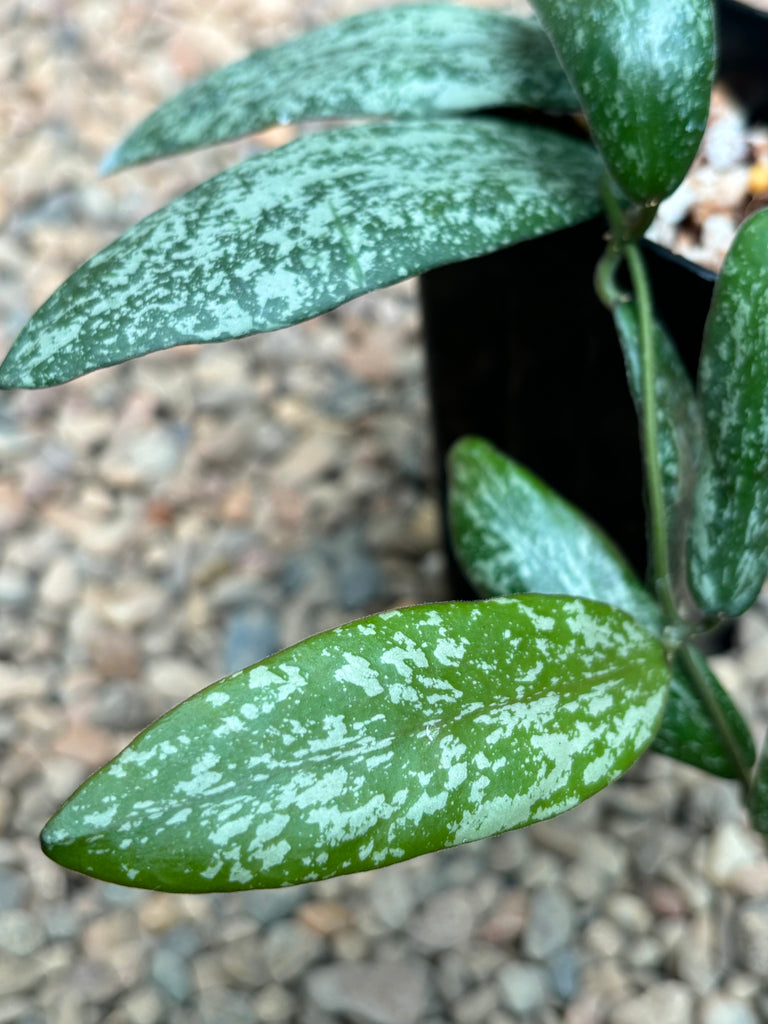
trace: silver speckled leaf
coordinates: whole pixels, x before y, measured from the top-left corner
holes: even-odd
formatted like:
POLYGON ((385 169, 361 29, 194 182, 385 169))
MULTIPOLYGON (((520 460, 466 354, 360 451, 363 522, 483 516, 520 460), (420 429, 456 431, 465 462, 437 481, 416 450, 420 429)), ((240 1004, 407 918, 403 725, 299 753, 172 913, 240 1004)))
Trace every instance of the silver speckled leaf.
MULTIPOLYGON (((724 778, 740 778, 740 768, 727 746, 723 744, 720 733, 698 691, 698 684, 693 681, 683 660, 679 655, 673 664, 670 693, 661 726, 653 741, 652 750, 724 778)), ((699 680, 704 680, 713 701, 717 704, 720 714, 727 724, 733 739, 740 749, 742 763, 750 767, 755 761, 754 744, 748 727, 741 714, 710 668, 704 655, 693 645, 689 645, 690 655, 697 664, 699 680)))
POLYGON ((38 387, 61 383, 95 369, 153 351, 193 342, 218 341, 287 326, 330 309, 355 296, 443 264, 476 256, 588 219, 599 211, 598 184, 601 162, 592 146, 543 129, 485 118, 373 125, 314 135, 225 171, 139 223, 71 276, 27 323, 0 370, 0 387, 38 387))
POLYGON ((440 4, 392 7, 369 12, 316 31, 272 49, 258 51, 243 60, 211 73, 156 110, 127 137, 105 163, 105 170, 115 170, 139 162, 243 136, 273 125, 305 120, 356 116, 428 118, 443 114, 499 107, 525 106, 573 110, 578 104, 545 33, 537 23, 489 11, 440 4))
MULTIPOLYGON (((632 615, 650 631, 661 637, 663 626, 661 610, 611 540, 596 524, 530 472, 481 439, 467 437, 456 443, 449 454, 449 515, 454 551, 467 577, 481 593, 492 596, 521 592, 568 593, 608 603, 632 615)), ((651 746, 657 752, 724 777, 738 777, 738 769, 681 661, 675 662, 671 687, 661 727, 651 746)), ((749 731, 734 704, 707 667, 705 660, 694 650, 712 694, 742 748, 746 763, 754 759, 749 731)))
POLYGON ((632 199, 642 202, 658 200, 675 189, 693 161, 706 124, 715 66, 715 39, 712 0, 531 0, 580 98, 597 145, 616 181, 632 199))
POLYGON ((662 645, 623 612, 576 598, 530 595, 522 598, 414 607, 376 615, 311 638, 197 694, 165 715, 108 765, 86 781, 46 826, 42 838, 45 851, 61 864, 112 882, 175 891, 205 891, 280 886, 368 869, 495 834, 553 816, 588 798, 628 768, 651 741, 663 711, 670 678, 662 645))
POLYGON ((448 456, 448 503, 451 538, 456 557, 470 582, 485 596, 502 596, 523 592, 572 594, 605 602, 626 611, 653 632, 661 633, 662 619, 658 605, 634 573, 617 547, 597 524, 545 484, 540 478, 481 438, 465 437, 454 444, 448 456))
POLYGON ((689 544, 690 580, 696 598, 704 610, 739 615, 757 599, 768 570, 768 210, 763 210, 746 221, 739 231, 718 278, 706 326, 699 369, 698 388, 708 444, 706 458, 695 493, 693 520, 689 544))

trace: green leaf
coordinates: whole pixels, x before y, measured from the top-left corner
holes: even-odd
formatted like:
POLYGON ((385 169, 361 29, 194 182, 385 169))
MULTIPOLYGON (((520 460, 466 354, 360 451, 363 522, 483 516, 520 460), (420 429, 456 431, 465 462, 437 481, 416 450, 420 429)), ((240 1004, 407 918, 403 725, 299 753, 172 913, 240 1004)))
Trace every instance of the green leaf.
POLYGON ((531 0, 553 42, 566 71, 579 96, 596 143, 616 181, 631 199, 644 203, 659 200, 678 186, 696 154, 706 123, 715 66, 715 41, 711 0, 590 0, 586 3, 575 3, 571 0, 531 0))
MULTIPOLYGON (((697 470, 701 457, 703 426, 700 411, 691 380, 674 343, 658 321, 655 326, 656 396, 658 451, 669 543, 669 557, 675 593, 679 598, 687 588, 686 548, 697 470)), ((635 302, 629 301, 614 305, 613 314, 624 357, 630 389, 639 417, 643 416, 642 377, 638 318, 635 302)))
POLYGON ((761 211, 742 224, 717 281, 706 326, 699 369, 698 387, 709 451, 696 489, 689 547, 689 577, 694 593, 703 610, 737 616, 747 609, 757 597, 768 571, 768 210, 761 211))
MULTIPOLYGON (((659 637, 664 625, 659 607, 625 561, 620 552, 598 526, 530 472, 481 439, 468 437, 455 443, 448 456, 450 530, 456 556, 468 578, 481 594, 496 596, 518 592, 569 593, 610 604, 626 612, 659 637)), ((651 749, 717 775, 737 778, 738 773, 716 727, 678 657, 662 725, 651 749)), ((693 650, 711 691, 749 763, 754 759, 750 735, 743 719, 697 650, 693 650)))
MULTIPOLYGON (((724 778, 740 778, 740 772, 731 755, 723 744, 708 712, 682 660, 678 655, 673 668, 670 694, 661 726, 650 749, 724 778)), ((752 765, 755 759, 754 742, 743 718, 709 667, 705 658, 697 648, 688 644, 688 651, 697 664, 700 673, 706 679, 709 690, 739 747, 745 764, 752 765)))
POLYGON ((473 118, 374 125, 313 135, 224 172, 141 222, 71 276, 28 322, 0 370, 0 386, 40 387, 63 382, 90 371, 152 351, 192 342, 217 341, 287 326, 330 309, 355 296, 443 264, 476 256, 591 218, 598 210, 599 158, 590 145, 543 129, 492 119, 473 118))
POLYGON ((587 798, 626 770, 650 742, 662 714, 670 677, 661 644, 622 612, 580 599, 536 595, 515 599, 413 607, 370 617, 309 639, 199 693, 164 716, 82 786, 45 827, 43 849, 63 865, 112 882, 175 891, 204 891, 279 886, 372 868, 513 829, 557 814, 587 798))
POLYGON ((752 824, 756 831, 768 836, 768 739, 763 746, 754 776, 749 797, 749 807, 752 824))
POLYGON ((652 631, 661 634, 662 619, 659 607, 626 562, 621 552, 599 526, 528 470, 479 437, 465 437, 455 443, 448 455, 448 506, 451 537, 456 557, 469 580, 482 595, 497 596, 526 592, 572 594, 603 601, 627 612, 652 631))
POLYGON ((107 161, 106 171, 256 132, 277 123, 356 116, 425 118, 486 108, 524 106, 571 110, 579 105, 545 34, 534 21, 513 18, 494 12, 438 4, 433 6, 401 6, 373 11, 315 31, 276 48, 256 52, 239 62, 211 73, 156 110, 132 132, 107 161))

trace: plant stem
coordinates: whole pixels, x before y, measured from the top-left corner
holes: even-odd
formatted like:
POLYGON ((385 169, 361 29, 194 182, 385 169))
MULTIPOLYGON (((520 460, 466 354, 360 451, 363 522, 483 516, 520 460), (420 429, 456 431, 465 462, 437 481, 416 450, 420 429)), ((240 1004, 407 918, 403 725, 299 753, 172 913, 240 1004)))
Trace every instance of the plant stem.
POLYGON ((741 746, 732 732, 731 727, 710 686, 688 644, 684 643, 678 648, 677 652, 687 671, 688 677, 695 687, 698 695, 718 733, 738 773, 738 777, 746 794, 750 791, 752 780, 752 769, 745 759, 741 746))
POLYGON ((670 622, 679 618, 672 591, 669 558, 669 544, 658 445, 656 394, 656 363, 655 330, 651 292, 644 261, 636 242, 624 244, 624 251, 632 283, 637 310, 642 370, 642 425, 644 472, 647 491, 651 552, 651 566, 655 592, 670 622))

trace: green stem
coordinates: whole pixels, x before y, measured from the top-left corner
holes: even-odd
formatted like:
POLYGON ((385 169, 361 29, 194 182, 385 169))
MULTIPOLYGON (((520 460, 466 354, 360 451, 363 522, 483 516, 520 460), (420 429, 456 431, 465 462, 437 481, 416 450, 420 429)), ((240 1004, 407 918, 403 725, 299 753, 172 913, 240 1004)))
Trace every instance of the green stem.
POLYGON ((651 290, 645 264, 637 242, 653 217, 655 210, 636 207, 627 209, 622 208, 607 178, 602 185, 602 195, 611 230, 608 246, 596 269, 595 286, 599 298, 610 309, 626 299, 614 278, 619 265, 626 259, 637 311, 641 369, 642 410, 641 423, 644 470, 648 507, 652 573, 655 592, 667 620, 667 644, 669 652, 679 655, 707 713, 731 758, 744 789, 748 793, 751 783, 751 767, 746 761, 738 741, 690 647, 683 638, 691 633, 691 624, 682 622, 674 598, 670 565, 668 528, 659 455, 658 420, 656 394, 656 334, 651 290))
POLYGON ((687 671, 689 679, 695 686, 700 699, 717 731, 737 770, 739 779, 746 794, 750 790, 752 779, 752 769, 745 759, 740 745, 733 734, 729 723, 713 693, 706 677, 701 671, 700 666, 687 644, 682 644, 677 652, 687 671))
POLYGON ((669 621, 677 621, 678 615, 672 591, 669 557, 669 545, 658 444, 658 429, 656 398, 656 356, 652 298, 645 264, 637 244, 633 242, 625 244, 624 250, 632 283, 637 310, 642 370, 642 425, 644 470, 647 492, 651 548, 651 565, 655 591, 669 621))

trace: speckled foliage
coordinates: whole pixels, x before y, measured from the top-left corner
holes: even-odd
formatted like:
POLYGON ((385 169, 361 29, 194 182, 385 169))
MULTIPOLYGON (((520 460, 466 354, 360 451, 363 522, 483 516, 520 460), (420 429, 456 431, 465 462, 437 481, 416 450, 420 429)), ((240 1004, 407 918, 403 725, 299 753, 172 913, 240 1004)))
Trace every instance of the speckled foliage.
POLYGON ((359 116, 425 117, 499 107, 533 107, 572 110, 578 103, 545 33, 536 22, 481 10, 438 4, 394 7, 373 11, 315 31, 276 48, 257 52, 198 81, 155 111, 128 136, 104 165, 110 170, 259 131, 271 125, 306 120, 359 116))
POLYGON ((656 201, 673 191, 686 173, 696 153, 705 129, 715 66, 715 40, 711 0, 595 0, 577 4, 570 0, 531 0, 548 32, 580 99, 596 143, 617 183, 633 199, 641 202, 656 201))
POLYGON ((695 495, 694 517, 690 543, 690 577, 697 597, 705 609, 739 615, 755 601, 768 571, 768 328, 768 210, 763 210, 742 225, 721 271, 706 327, 698 383, 709 453, 695 495))
MULTIPOLYGON (((534 475, 481 439, 466 437, 453 446, 449 459, 449 513, 454 550, 468 579, 485 595, 498 596, 521 592, 566 593, 607 602, 629 614, 656 635, 662 636, 663 618, 659 606, 603 530, 534 475)), ((656 751, 725 778, 737 777, 738 769, 679 655, 673 662, 669 697, 661 725, 652 745, 656 751)), ((739 741, 746 761, 753 764, 755 753, 750 734, 734 704, 694 647, 689 648, 701 671, 706 672, 710 693, 739 741)))
POLYGON ((187 891, 271 887, 367 869, 498 833, 558 814, 598 791, 629 767, 653 738, 666 702, 669 674, 662 645, 621 611, 580 599, 536 595, 514 599, 415 607, 377 615, 317 636, 206 689, 163 717, 80 789, 47 825, 42 843, 60 863, 124 884, 187 891))
POLYGON ((475 118, 373 125, 313 135, 224 172, 138 224, 68 279, 35 315, 17 339, 0 372, 0 385, 32 387, 61 383, 93 369, 180 344, 228 339, 287 326, 326 311, 353 297, 445 263, 472 257, 588 219, 599 211, 600 159, 590 145, 542 129, 490 119, 475 118))

